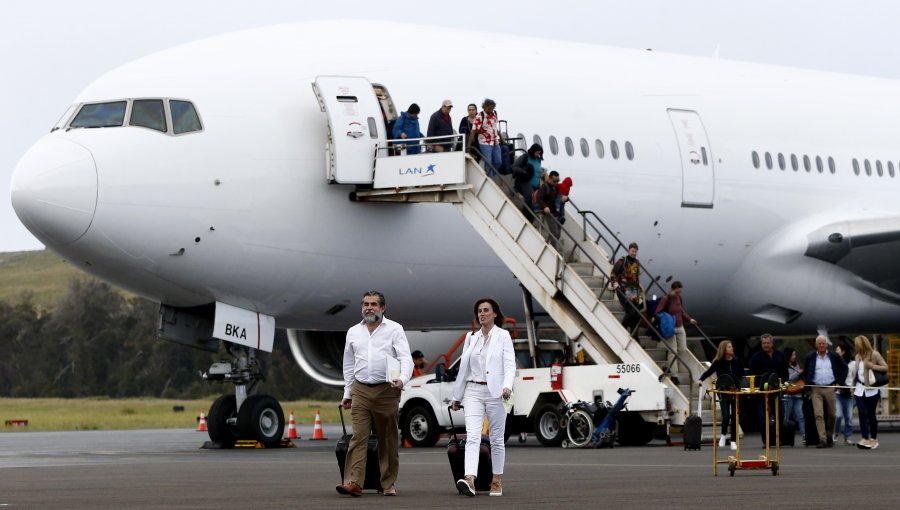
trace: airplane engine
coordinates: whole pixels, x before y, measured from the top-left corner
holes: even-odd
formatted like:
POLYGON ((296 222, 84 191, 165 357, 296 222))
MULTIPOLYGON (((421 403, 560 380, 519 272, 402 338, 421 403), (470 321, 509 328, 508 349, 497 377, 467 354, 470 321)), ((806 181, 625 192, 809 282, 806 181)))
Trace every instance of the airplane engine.
POLYGON ((343 354, 346 332, 308 331, 287 329, 287 337, 290 348, 294 358, 302 370, 313 379, 323 385, 338 388, 344 388, 344 383, 342 370, 343 354))

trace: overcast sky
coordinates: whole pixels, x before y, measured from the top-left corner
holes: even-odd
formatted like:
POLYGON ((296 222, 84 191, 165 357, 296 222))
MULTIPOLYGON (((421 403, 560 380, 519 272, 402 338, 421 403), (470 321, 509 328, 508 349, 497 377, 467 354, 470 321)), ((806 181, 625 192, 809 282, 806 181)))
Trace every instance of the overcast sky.
POLYGON ((549 0, 481 1, 453 0, 448 2, 347 0, 336 1, 251 0, 156 0, 149 2, 98 0, 3 0, 0 4, 0 172, 0 252, 39 249, 43 247, 19 222, 9 202, 9 179, 18 160, 33 142, 48 131, 77 94, 103 73, 140 56, 197 39, 241 29, 297 21, 346 18, 382 19, 485 30, 615 46, 708 56, 718 49, 718 57, 900 79, 900 2, 883 1, 785 0, 756 0, 749 2, 718 0, 595 0, 591 1, 549 0))

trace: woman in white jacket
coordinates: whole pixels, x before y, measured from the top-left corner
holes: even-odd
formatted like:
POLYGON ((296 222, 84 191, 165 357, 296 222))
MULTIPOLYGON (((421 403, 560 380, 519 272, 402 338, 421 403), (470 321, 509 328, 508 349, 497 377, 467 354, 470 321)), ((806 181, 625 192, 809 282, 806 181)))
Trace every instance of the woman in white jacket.
MULTIPOLYGON (((497 302, 489 297, 475 301, 474 312, 481 328, 467 336, 463 347, 458 374, 454 385, 452 408, 458 411, 461 403, 464 408, 467 438, 480 438, 484 417, 488 419, 493 477, 490 488, 490 496, 502 496, 501 478, 505 461, 505 433, 506 411, 502 401, 511 395, 515 371, 515 360, 512 340, 508 332, 502 328, 504 318, 497 302)), ((475 480, 478 470, 480 440, 466 440, 464 478, 457 481, 457 489, 468 496, 475 496, 475 480)))

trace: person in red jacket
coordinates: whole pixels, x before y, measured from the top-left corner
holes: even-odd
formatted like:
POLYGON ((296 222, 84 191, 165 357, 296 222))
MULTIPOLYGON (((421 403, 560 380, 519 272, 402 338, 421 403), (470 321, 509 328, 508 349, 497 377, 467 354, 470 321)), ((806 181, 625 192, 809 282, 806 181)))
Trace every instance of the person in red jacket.
POLYGON ((569 195, 573 182, 571 177, 565 177, 557 186, 558 193, 557 206, 557 214, 560 224, 565 223, 565 213, 564 211, 565 205, 569 200, 569 195))
MULTIPOLYGON (((685 311, 681 295, 683 288, 683 284, 679 281, 674 281, 671 286, 671 292, 660 301, 655 313, 667 312, 675 317, 675 334, 662 340, 668 345, 671 350, 676 352, 679 357, 683 356, 687 354, 686 334, 684 327, 685 322, 696 325, 697 321, 689 316, 685 311)), ((668 365, 668 369, 670 373, 675 372, 673 368, 676 362, 675 356, 670 352, 667 356, 669 360, 668 365)), ((685 370, 689 370, 689 367, 685 366, 685 370)))

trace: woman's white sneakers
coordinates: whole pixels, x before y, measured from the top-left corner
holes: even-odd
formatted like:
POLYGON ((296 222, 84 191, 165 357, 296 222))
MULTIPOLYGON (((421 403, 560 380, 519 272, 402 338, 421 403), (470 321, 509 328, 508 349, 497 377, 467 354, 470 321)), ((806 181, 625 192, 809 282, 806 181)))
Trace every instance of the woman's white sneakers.
POLYGON ((724 434, 720 436, 719 445, 720 448, 724 448, 726 446, 728 439, 728 434, 724 434))

